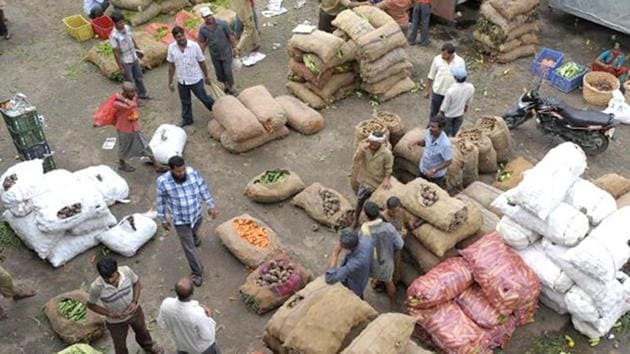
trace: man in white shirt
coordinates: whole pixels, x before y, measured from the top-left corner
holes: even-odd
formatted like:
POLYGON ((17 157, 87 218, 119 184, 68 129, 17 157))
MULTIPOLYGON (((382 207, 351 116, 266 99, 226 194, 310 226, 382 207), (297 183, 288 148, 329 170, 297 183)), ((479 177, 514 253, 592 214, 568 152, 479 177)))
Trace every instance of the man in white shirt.
POLYGON ((440 114, 445 117, 446 125, 444 131, 448 136, 453 137, 456 135, 463 122, 463 117, 472 103, 473 97, 475 90, 474 86, 470 83, 466 82, 467 76, 466 68, 459 66, 453 68, 452 73, 455 81, 447 91, 440 109, 440 114))
POLYGON ((110 4, 109 0, 84 0, 84 11, 87 16, 92 19, 103 16, 110 4))
POLYGON ((453 67, 461 66, 465 68, 465 61, 455 53, 455 47, 450 43, 445 43, 442 47, 440 56, 439 54, 433 59, 428 76, 424 97, 428 99, 431 95, 430 112, 430 118, 438 114, 438 113, 447 90, 455 82, 451 71, 453 67))
POLYGON ((192 299, 194 288, 191 278, 182 278, 175 284, 175 291, 178 298, 167 298, 162 302, 157 320, 158 325, 172 333, 176 343, 178 354, 220 354, 215 338, 215 331, 216 323, 211 317, 211 310, 205 306, 192 299))
POLYGON ((117 10, 111 13, 111 18, 114 23, 114 27, 111 32, 109 40, 117 63, 120 70, 124 77, 125 81, 131 82, 135 82, 136 93, 139 99, 147 100, 151 98, 147 94, 143 81, 143 75, 139 60, 142 59, 142 52, 140 52, 137 44, 133 38, 131 28, 125 24, 124 16, 121 12, 117 10))
POLYGON ((169 63, 168 84, 169 90, 173 93, 175 88, 173 82, 174 76, 177 75, 177 86, 180 99, 182 106, 182 121, 180 125, 182 127, 193 124, 191 92, 200 100, 210 112, 215 101, 205 91, 204 83, 210 86, 211 82, 209 78, 204 55, 199 45, 195 42, 187 39, 183 28, 179 26, 175 26, 171 32, 176 41, 172 43, 168 46, 167 62, 169 63))

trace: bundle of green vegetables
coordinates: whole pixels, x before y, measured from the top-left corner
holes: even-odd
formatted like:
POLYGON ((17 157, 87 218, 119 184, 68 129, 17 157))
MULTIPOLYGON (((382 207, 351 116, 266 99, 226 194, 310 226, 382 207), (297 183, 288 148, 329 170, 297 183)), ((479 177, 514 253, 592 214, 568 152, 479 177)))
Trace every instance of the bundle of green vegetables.
POLYGON ((585 71, 585 68, 579 65, 574 62, 569 62, 564 64, 555 70, 555 73, 560 76, 567 80, 570 80, 574 78, 585 71))
POLYGON ((290 174, 291 173, 287 170, 280 169, 276 169, 272 170, 268 170, 258 179, 253 183, 270 184, 275 183, 281 181, 286 176, 290 174))
POLYGON ((81 324, 85 323, 87 320, 87 307, 82 302, 72 299, 66 298, 59 302, 58 309, 61 315, 65 318, 71 321, 81 324))

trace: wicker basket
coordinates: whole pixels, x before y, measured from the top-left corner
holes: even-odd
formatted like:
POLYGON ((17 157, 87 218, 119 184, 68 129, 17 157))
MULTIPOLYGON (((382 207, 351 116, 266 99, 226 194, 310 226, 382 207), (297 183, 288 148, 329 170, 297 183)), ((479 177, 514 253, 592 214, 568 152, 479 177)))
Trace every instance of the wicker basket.
POLYGON ((612 97, 612 91, 620 89, 620 81, 613 75, 607 72, 595 71, 586 74, 583 79, 583 98, 591 105, 604 107, 608 105, 608 103, 612 97), (610 83, 613 89, 609 91, 602 91, 595 88, 590 84, 597 81, 604 81, 610 83))

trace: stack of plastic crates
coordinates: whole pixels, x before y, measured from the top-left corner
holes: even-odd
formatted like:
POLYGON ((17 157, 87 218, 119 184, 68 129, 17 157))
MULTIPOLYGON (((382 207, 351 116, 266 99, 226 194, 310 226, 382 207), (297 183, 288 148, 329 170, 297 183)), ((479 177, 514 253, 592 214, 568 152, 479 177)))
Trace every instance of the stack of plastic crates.
POLYGON ((44 170, 47 172, 56 168, 55 163, 53 159, 51 150, 48 144, 43 130, 44 124, 43 116, 39 114, 34 106, 28 104, 24 95, 18 94, 11 100, 0 102, 0 110, 11 136, 14 144, 20 156, 23 160, 44 159, 44 170))

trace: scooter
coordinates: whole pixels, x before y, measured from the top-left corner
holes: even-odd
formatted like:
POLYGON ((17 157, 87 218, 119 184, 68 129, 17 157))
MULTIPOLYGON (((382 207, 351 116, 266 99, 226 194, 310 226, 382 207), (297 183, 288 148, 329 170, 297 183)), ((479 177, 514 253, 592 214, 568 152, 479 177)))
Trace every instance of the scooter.
POLYGON ((539 91, 543 78, 538 78, 531 89, 520 96, 518 104, 505 113, 503 117, 509 129, 514 129, 530 119, 535 118, 539 129, 545 134, 549 134, 579 144, 587 155, 596 155, 605 151, 614 136, 615 126, 619 124, 613 114, 606 114, 598 111, 582 110, 574 108, 562 101, 552 97, 539 95, 539 91))

